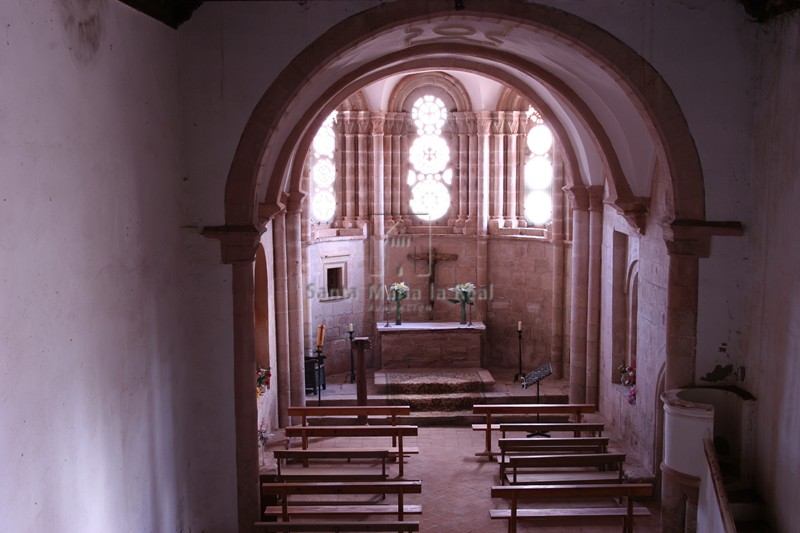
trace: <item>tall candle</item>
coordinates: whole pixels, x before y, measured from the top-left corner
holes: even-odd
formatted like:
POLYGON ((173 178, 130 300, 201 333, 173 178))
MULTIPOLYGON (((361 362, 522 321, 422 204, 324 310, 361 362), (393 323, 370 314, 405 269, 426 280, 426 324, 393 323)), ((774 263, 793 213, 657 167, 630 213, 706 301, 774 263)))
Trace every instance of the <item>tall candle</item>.
POLYGON ((522 331, 522 321, 518 321, 517 327, 517 331, 522 331))
POLYGON ((318 327, 317 336, 317 340, 316 345, 318 349, 322 349, 324 342, 324 337, 325 325, 321 324, 318 327))
POLYGON ((351 334, 354 330, 353 323, 349 323, 348 326, 348 332, 351 332, 351 334))

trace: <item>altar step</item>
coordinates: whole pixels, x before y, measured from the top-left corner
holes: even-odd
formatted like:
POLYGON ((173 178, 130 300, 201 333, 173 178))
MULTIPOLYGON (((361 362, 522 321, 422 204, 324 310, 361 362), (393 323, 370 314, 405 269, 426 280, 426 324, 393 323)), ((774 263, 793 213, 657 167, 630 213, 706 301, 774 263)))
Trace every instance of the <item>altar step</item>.
MULTIPOLYGON (((472 415, 472 406, 477 403, 567 403, 566 385, 552 380, 540 392, 538 399, 535 388, 522 389, 520 381, 513 381, 514 370, 503 369, 490 371, 481 368, 442 369, 436 368, 377 369, 370 380, 367 403, 371 405, 410 405, 413 414, 400 422, 422 426, 460 426, 484 422, 484 417, 472 415)), ((355 385, 332 385, 340 380, 335 377, 329 381, 328 388, 321 396, 321 405, 355 405, 355 385)), ((566 417, 552 416, 541 416, 541 422, 566 421, 566 417)), ((529 422, 531 417, 515 417, 504 417, 505 422, 529 422)), ((310 395, 307 399, 307 405, 319 405, 319 398, 310 395)), ((353 423, 348 418, 342 418, 341 424, 353 423)), ((326 419, 326 423, 340 423, 336 420, 326 419)))

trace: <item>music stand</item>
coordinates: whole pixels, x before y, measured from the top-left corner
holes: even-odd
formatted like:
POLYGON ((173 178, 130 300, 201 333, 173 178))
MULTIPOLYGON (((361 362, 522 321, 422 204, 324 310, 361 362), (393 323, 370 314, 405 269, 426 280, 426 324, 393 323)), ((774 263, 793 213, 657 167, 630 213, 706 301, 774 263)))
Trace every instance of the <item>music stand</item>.
MULTIPOLYGON (((546 377, 552 374, 551 362, 548 362, 525 375, 522 382, 522 388, 525 389, 536 383, 537 404, 541 403, 540 400, 540 381, 546 377)), ((528 437, 539 436, 550 437, 548 432, 537 431, 527 435, 528 437)), ((537 424, 540 419, 540 415, 537 411, 537 424)))

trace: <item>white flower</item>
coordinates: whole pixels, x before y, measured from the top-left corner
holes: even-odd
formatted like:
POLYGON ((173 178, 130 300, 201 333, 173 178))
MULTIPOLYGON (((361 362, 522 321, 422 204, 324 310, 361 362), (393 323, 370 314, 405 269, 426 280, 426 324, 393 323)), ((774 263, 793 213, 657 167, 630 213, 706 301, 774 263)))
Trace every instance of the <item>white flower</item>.
POLYGON ((470 282, 466 282, 468 283, 458 284, 448 290, 455 292, 458 296, 458 300, 449 300, 455 303, 461 303, 472 304, 472 295, 475 289, 475 285, 470 282))
POLYGON ((402 281, 393 283, 388 289, 393 292, 393 300, 398 301, 406 298, 409 291, 409 287, 402 281))

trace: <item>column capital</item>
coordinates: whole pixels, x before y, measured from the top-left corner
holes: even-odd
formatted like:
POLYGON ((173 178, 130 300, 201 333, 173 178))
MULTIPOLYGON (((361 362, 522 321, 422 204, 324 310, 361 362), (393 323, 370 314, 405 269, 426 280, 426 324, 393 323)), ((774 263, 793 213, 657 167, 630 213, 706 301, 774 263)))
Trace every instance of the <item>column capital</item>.
POLYGON ((687 220, 683 219, 662 224, 663 237, 670 255, 685 255, 703 258, 710 257, 711 236, 741 236, 743 232, 742 224, 737 221, 719 221, 687 220))
POLYGON ((602 211, 603 206, 604 194, 605 190, 604 186, 600 185, 595 185, 587 187, 586 186, 586 190, 588 198, 588 209, 591 211, 602 211))
POLYGON ((568 186, 563 188, 569 200, 572 210, 588 211, 590 202, 589 199, 589 193, 586 186, 580 184, 568 186))
POLYGON ((259 245, 264 228, 253 225, 224 225, 222 226, 214 226, 204 227, 201 233, 205 237, 219 240, 221 245, 222 261, 225 264, 233 264, 243 262, 250 262, 254 261, 256 252, 259 245))
POLYGON ((289 214, 294 214, 301 211, 306 194, 298 190, 292 192, 288 194, 286 205, 286 209, 289 214))

